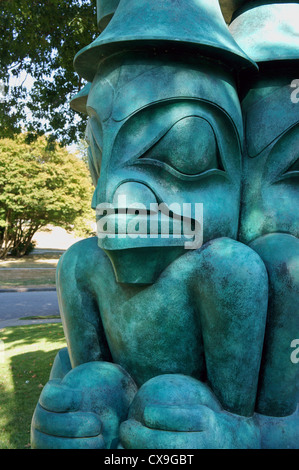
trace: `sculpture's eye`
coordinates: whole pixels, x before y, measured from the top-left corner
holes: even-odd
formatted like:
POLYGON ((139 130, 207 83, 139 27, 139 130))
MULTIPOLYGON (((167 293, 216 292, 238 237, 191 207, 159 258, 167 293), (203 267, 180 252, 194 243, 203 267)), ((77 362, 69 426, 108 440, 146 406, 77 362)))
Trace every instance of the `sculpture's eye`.
POLYGON ((292 164, 291 167, 290 166, 286 173, 297 172, 299 171, 299 158, 295 161, 296 162, 292 164))
POLYGON ((218 163, 218 151, 216 139, 214 132, 210 124, 202 118, 194 116, 190 116, 179 121, 151 148, 141 157, 154 160, 165 163, 181 173, 188 175, 196 175, 211 169, 216 169, 220 167, 218 163))

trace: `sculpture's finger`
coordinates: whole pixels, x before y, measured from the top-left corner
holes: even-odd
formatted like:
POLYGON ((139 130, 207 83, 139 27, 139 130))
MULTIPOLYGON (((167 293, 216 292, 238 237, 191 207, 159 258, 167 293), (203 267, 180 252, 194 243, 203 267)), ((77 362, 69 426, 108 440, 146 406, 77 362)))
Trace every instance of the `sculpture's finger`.
POLYGON ((99 416, 97 414, 90 412, 83 412, 54 413, 47 411, 38 404, 35 410, 32 423, 35 429, 44 433, 58 437, 77 438, 81 438, 94 437, 100 435, 102 430, 102 423, 99 416))
POLYGON ((124 449, 197 449, 206 448, 205 442, 206 438, 205 433, 197 432, 179 432, 163 431, 155 429, 151 429, 144 426, 140 423, 134 420, 129 420, 121 424, 120 431, 120 436, 121 444, 124 449))
POLYGON ((39 401, 41 406, 46 410, 59 413, 60 412, 76 411, 80 409, 80 407, 82 400, 82 392, 79 390, 74 390, 64 385, 62 385, 60 380, 50 380, 45 386, 41 394, 39 401))
POLYGON ((199 432, 207 430, 211 427, 213 421, 215 421, 215 412, 203 405, 194 406, 150 405, 145 407, 144 414, 143 416, 145 425, 153 429, 168 431, 191 432, 199 432))
POLYGON ((39 431, 36 429, 32 429, 31 434, 31 447, 34 449, 99 449, 105 449, 105 443, 102 435, 94 437, 84 438, 67 438, 52 436, 39 431))

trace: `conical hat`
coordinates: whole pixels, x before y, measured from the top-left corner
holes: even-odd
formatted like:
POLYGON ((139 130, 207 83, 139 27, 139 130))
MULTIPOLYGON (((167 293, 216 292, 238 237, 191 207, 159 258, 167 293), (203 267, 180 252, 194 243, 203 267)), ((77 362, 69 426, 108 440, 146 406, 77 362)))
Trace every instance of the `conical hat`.
POLYGON ((97 39, 78 53, 74 60, 74 66, 77 72, 88 81, 92 82, 101 60, 115 53, 127 50, 138 49, 145 47, 182 50, 191 50, 193 55, 197 53, 219 61, 229 66, 235 70, 256 66, 252 60, 242 51, 229 32, 221 11, 218 0, 161 0, 120 0, 119 6, 107 27, 97 39))
POLYGON ((110 21, 116 10, 120 1, 121 0, 97 0, 97 22, 99 30, 102 31, 104 30, 110 21))
MULTIPOLYGON (((97 19, 99 30, 102 31, 104 30, 112 18, 119 4, 120 0, 97 0, 97 19)), ((225 21, 229 24, 234 13, 238 9, 247 1, 245 0, 219 0, 221 8, 225 21)))
POLYGON ((240 9, 235 18, 230 25, 229 29, 235 40, 244 51, 248 55, 258 64, 262 63, 285 60, 299 60, 299 2, 285 2, 281 0, 278 2, 261 1, 257 2, 246 2, 246 6, 240 9))

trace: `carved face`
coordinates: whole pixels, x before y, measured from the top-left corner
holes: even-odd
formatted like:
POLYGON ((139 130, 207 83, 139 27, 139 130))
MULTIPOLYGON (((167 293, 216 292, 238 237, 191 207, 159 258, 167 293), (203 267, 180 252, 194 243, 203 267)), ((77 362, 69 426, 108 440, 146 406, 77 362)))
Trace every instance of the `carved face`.
MULTIPOLYGON (((87 107, 90 118, 88 128, 90 166, 96 188, 93 200, 93 207, 106 202, 117 203, 119 196, 125 196, 127 205, 143 204, 149 212, 152 204, 163 203, 183 208, 183 204, 190 203, 192 211, 196 204, 203 204, 203 242, 219 237, 237 238, 239 213, 241 169, 240 135, 242 124, 238 98, 231 78, 227 73, 213 65, 202 64, 198 66, 180 63, 170 59, 138 56, 111 60, 101 68, 93 83, 88 99, 87 107)), ((183 247, 185 240, 163 238, 163 229, 159 228, 159 233, 156 239, 148 237, 141 238, 117 237, 111 240, 99 239, 99 246, 109 251, 139 248, 164 247, 183 247)), ((116 225, 121 218, 117 214, 116 225)))
POLYGON ((244 199, 241 220, 240 240, 247 243, 262 235, 275 232, 283 232, 299 237, 299 223, 298 216, 299 194, 298 188, 299 178, 299 108, 292 98, 294 90, 291 86, 292 79, 286 78, 280 80, 268 78, 264 80, 260 80, 250 92, 243 104, 244 115, 246 126, 247 155, 244 162, 244 172, 245 180, 243 195, 244 199))

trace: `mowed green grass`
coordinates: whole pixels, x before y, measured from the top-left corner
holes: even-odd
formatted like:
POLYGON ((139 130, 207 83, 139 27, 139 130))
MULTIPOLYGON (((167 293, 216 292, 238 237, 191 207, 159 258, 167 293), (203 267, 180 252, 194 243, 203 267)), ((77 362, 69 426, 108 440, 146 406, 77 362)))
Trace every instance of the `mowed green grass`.
POLYGON ((40 286, 49 287, 54 287, 55 285, 56 269, 49 269, 45 270, 41 269, 36 270, 32 269, 25 270, 11 269, 6 269, 1 271, 0 272, 0 286, 3 288, 30 287, 40 286))
POLYGON ((57 352, 67 345, 61 323, 11 327, 0 330, 0 449, 19 449, 30 448, 30 429, 32 416, 43 387, 49 379, 50 371, 57 352))
POLYGON ((32 254, 19 258, 15 258, 8 256, 6 260, 0 260, 0 287, 3 288, 30 287, 39 286, 50 287, 54 287, 55 285, 56 268, 61 254, 57 254, 51 253, 39 254, 32 254))

